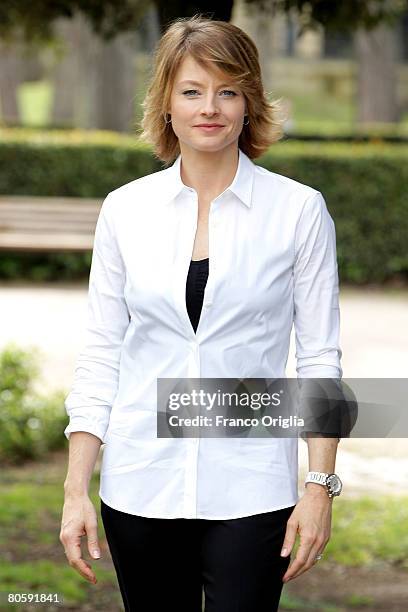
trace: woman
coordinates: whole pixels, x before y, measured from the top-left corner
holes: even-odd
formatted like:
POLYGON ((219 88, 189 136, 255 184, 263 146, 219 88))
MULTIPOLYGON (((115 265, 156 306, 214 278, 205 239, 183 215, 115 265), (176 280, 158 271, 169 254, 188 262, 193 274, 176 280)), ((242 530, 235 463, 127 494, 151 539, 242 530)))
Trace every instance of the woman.
MULTIPOLYGON (((152 79, 144 102, 143 139, 152 144, 156 156, 166 164, 166 169, 140 178, 111 192, 105 199, 97 223, 89 284, 87 340, 76 367, 74 387, 64 403, 71 420, 64 433, 71 442, 60 538, 71 565, 90 582, 97 582, 91 566, 81 558, 81 535, 87 535, 89 555, 99 557, 96 512, 88 496, 88 486, 101 443, 105 443, 101 473, 101 515, 126 611, 155 609, 200 612, 204 588, 205 612, 270 612, 277 609, 283 583, 314 566, 330 536, 332 498, 324 481, 309 482, 300 500, 297 487, 297 438, 158 437, 158 380, 180 378, 284 378, 291 328, 295 323, 298 377, 341 377, 337 269, 334 225, 320 191, 262 168, 251 161, 281 137, 281 123, 276 119, 277 103, 268 103, 263 89, 257 50, 250 38, 235 25, 196 17, 176 20, 163 35, 157 48, 152 79), (301 545, 290 568, 290 555, 298 532, 301 545)), ((326 477, 334 470, 337 439, 309 439, 309 468, 326 477)))

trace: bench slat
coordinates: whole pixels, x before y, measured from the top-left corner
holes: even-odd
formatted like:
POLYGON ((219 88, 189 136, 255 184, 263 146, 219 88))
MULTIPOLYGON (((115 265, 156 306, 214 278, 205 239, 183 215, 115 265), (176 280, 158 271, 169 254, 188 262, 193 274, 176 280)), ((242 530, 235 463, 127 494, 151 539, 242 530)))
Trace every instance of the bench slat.
POLYGON ((62 197, 0 196, 0 250, 35 251, 72 251, 83 252, 92 250, 93 246, 95 229, 103 199, 62 197))
POLYGON ((84 232, 85 231, 93 234, 95 230, 95 222, 81 219, 65 219, 63 223, 57 219, 34 219, 26 220, 18 219, 11 221, 7 219, 3 220, 0 215, 0 234, 6 231, 20 231, 43 230, 43 234, 47 231, 55 231, 58 233, 74 233, 76 230, 84 232))
POLYGON ((7 204, 12 204, 18 206, 32 205, 36 206, 47 206, 51 205, 56 206, 69 206, 71 205, 80 207, 87 206, 101 206, 103 199, 93 198, 60 197, 46 196, 10 196, 0 195, 0 205, 7 204))
POLYGON ((46 217, 47 215, 80 217, 97 218, 100 209, 95 207, 93 208, 85 208, 73 207, 69 208, 63 207, 44 208, 34 207, 29 208, 17 206, 0 206, 0 217, 19 217, 26 218, 33 215, 37 216, 46 217))
POLYGON ((73 234, 53 234, 53 235, 41 233, 35 234, 28 234, 10 233, 0 235, 0 250, 37 251, 43 251, 47 252, 52 251, 88 251, 93 249, 93 238, 87 235, 73 234))

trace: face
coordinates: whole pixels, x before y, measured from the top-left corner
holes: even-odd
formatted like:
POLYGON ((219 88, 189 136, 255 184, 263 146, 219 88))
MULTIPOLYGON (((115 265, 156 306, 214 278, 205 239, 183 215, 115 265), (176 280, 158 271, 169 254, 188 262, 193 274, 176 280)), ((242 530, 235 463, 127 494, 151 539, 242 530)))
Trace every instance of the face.
POLYGON ((172 127, 179 140, 181 150, 186 147, 201 151, 217 151, 237 142, 243 127, 244 117, 246 113, 246 102, 244 96, 239 87, 233 85, 231 79, 224 72, 209 72, 188 55, 183 60, 176 75, 171 95, 171 104, 170 108, 172 127), (199 127, 207 125, 216 123, 216 127, 199 127))

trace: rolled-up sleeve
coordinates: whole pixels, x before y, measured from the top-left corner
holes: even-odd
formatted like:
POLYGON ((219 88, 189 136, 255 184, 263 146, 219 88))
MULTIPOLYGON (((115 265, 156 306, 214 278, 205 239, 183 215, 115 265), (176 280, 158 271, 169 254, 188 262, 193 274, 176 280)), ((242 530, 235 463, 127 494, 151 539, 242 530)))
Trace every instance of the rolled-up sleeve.
POLYGON ((326 202, 320 192, 316 192, 305 201, 296 227, 294 275, 294 317, 297 369, 298 378, 334 378, 341 379, 343 373, 340 362, 342 354, 339 344, 340 322, 339 299, 339 285, 336 246, 336 236, 334 223, 327 209, 326 202))
POLYGON ((87 312, 87 321, 84 346, 77 359, 72 387, 65 401, 65 408, 70 420, 64 432, 68 440, 71 432, 80 431, 92 433, 104 442, 109 422, 111 408, 118 390, 120 355, 123 341, 130 319, 124 296, 124 288, 126 276, 124 265, 116 240, 112 218, 112 207, 115 203, 110 193, 103 202, 96 224, 89 280, 87 312))

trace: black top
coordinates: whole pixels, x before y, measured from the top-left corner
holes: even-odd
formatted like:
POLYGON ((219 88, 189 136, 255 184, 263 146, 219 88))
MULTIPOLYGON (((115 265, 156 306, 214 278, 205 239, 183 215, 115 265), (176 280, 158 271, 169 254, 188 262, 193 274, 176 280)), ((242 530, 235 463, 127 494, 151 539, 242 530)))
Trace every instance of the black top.
POLYGON ((186 285, 186 301, 187 311, 192 325, 195 331, 197 329, 201 313, 205 288, 208 278, 209 262, 209 258, 199 260, 191 260, 188 273, 186 285))

